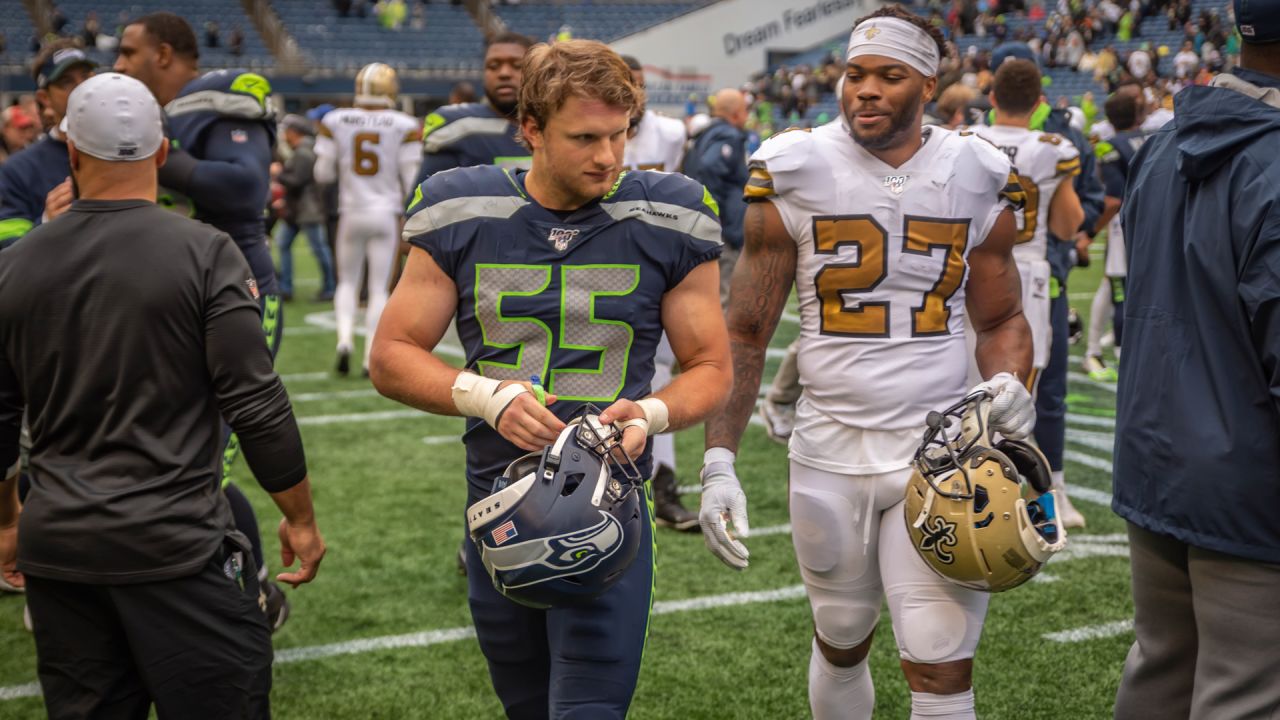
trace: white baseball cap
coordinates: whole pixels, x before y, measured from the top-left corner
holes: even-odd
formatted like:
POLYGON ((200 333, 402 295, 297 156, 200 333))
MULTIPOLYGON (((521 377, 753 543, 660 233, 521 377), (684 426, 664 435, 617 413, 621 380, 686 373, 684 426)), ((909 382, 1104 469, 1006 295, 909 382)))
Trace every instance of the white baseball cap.
POLYGON ((156 153, 164 139, 160 107, 147 87, 135 78, 112 72, 93 76, 76 87, 69 96, 64 130, 78 151, 102 160, 130 162, 149 158, 156 153))

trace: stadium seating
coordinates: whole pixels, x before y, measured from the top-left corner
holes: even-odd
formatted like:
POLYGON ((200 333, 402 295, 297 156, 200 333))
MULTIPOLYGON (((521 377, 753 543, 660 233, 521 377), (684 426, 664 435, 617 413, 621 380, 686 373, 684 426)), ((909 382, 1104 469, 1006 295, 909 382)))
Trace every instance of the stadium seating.
POLYGON ((433 3, 425 6, 425 29, 414 30, 407 18, 401 29, 392 30, 382 27, 370 8, 365 17, 339 17, 331 4, 322 0, 274 0, 273 5, 285 26, 312 64, 337 71, 352 72, 369 62, 384 62, 398 69, 449 70, 480 70, 483 45, 482 34, 464 7, 433 3))
POLYGON ((0 27, 5 39, 3 52, 0 52, 0 65, 23 64, 28 60, 31 41, 35 32, 25 8, 21 2, 0 3, 0 27))
MULTIPOLYGON (((238 0, 128 0, 123 3, 105 3, 101 0, 59 0, 58 5, 73 27, 80 30, 89 11, 96 11, 103 30, 111 33, 122 19, 162 10, 176 13, 186 19, 195 30, 200 47, 200 63, 203 68, 242 67, 257 69, 268 68, 274 64, 272 58, 238 0), (204 24, 211 20, 219 24, 221 44, 219 48, 205 47, 204 24), (228 50, 227 45, 232 29, 238 25, 244 36, 242 56, 235 56, 228 50)), ((90 50, 97 60, 108 67, 115 61, 115 53, 90 50)), ((15 6, 22 11, 21 3, 4 3, 15 6)))
POLYGON ((554 36, 562 26, 569 26, 574 37, 593 39, 608 42, 618 38, 667 21, 708 4, 704 0, 699 2, 665 3, 642 2, 597 4, 591 2, 568 4, 525 4, 495 7, 495 11, 511 29, 531 36, 540 41, 554 36))

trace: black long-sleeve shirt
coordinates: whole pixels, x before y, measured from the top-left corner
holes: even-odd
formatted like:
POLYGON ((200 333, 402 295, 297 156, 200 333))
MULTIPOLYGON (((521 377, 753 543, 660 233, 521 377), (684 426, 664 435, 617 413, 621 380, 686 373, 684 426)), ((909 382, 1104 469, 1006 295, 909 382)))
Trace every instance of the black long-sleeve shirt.
POLYGON ((199 570, 222 541, 231 518, 219 487, 220 428, 223 417, 239 435, 248 464, 264 488, 277 493, 305 478, 305 460, 296 422, 262 336, 254 275, 232 240, 222 232, 144 201, 79 200, 65 215, 38 227, 0 254, 0 467, 9 467, 16 458, 22 407, 28 407, 32 439, 31 486, 19 528, 19 570, 34 576, 77 582, 128 583, 179 577, 199 570))

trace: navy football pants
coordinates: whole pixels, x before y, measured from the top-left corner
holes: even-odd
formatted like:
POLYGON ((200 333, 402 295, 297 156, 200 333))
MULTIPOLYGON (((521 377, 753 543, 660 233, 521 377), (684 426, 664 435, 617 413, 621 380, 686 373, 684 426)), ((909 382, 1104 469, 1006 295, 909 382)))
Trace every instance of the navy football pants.
POLYGON ((507 599, 494 588, 472 541, 465 542, 470 607, 480 646, 488 663, 491 679, 508 717, 514 720, 601 720, 624 718, 635 690, 648 629, 654 576, 655 552, 650 501, 642 504, 644 532, 636 559, 618 583, 590 605, 538 611, 507 599))
POLYGON ((1049 360, 1038 382, 1036 397, 1036 421, 1034 436, 1037 443, 1053 471, 1063 470, 1064 462, 1068 351, 1068 303, 1066 283, 1059 281, 1059 293, 1050 303, 1051 325, 1051 346, 1049 360))

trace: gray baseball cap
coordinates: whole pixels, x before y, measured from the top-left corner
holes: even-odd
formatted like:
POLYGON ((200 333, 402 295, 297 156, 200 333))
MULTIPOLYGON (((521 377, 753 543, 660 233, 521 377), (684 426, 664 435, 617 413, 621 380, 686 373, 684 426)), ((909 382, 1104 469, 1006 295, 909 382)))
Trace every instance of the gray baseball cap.
POLYGON ((114 72, 96 75, 77 86, 69 96, 66 120, 66 134, 80 152, 103 160, 127 162, 151 158, 164 141, 160 107, 147 87, 136 79, 114 72))

